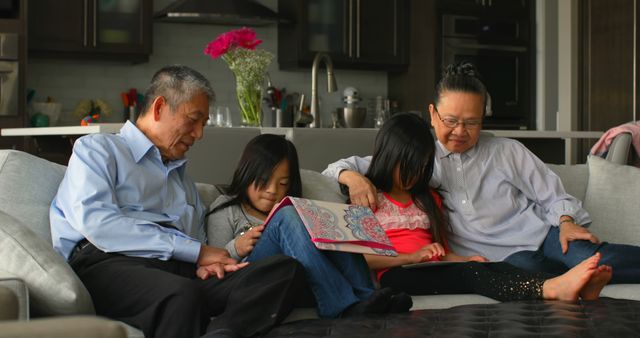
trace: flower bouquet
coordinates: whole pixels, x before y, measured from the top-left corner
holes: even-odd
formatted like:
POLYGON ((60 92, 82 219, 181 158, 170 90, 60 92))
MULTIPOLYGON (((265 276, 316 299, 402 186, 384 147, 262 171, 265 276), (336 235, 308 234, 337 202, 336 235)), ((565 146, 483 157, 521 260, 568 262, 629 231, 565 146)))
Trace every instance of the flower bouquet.
POLYGON ((82 126, 86 126, 91 123, 95 123, 99 122, 101 115, 109 116, 112 111, 108 104, 104 101, 100 99, 91 100, 87 99, 88 100, 81 100, 76 107, 74 111, 74 115, 81 119, 80 123, 82 126))
POLYGON ((222 58, 227 64, 234 75, 236 80, 236 94, 242 117, 242 124, 246 126, 261 126, 261 118, 262 88, 266 74, 266 70, 273 58, 273 54, 267 51, 255 49, 262 41, 256 39, 256 34, 252 29, 244 27, 239 29, 230 31, 220 35, 206 46, 204 53, 214 58, 222 58))

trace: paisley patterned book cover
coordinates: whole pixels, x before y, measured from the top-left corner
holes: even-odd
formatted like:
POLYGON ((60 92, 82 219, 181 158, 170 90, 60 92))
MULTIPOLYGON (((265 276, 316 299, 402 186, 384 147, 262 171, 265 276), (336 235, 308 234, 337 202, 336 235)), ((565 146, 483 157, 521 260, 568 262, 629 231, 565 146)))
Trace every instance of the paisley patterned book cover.
POLYGON ((397 256, 396 251, 370 208, 360 206, 313 200, 287 196, 273 209, 265 222, 267 226, 273 214, 282 207, 292 205, 296 210, 310 235, 311 239, 316 247, 323 250, 329 250, 392 256, 397 256))

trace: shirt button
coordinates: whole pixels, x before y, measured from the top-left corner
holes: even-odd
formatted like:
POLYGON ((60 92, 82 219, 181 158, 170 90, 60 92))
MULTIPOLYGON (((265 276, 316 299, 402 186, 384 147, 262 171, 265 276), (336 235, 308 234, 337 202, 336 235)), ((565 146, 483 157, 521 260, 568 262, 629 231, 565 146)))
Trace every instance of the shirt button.
POLYGON ((466 200, 462 200, 462 204, 466 204, 467 201, 466 200))
POLYGON ((461 169, 460 167, 457 167, 457 170, 458 172, 462 170, 461 169))

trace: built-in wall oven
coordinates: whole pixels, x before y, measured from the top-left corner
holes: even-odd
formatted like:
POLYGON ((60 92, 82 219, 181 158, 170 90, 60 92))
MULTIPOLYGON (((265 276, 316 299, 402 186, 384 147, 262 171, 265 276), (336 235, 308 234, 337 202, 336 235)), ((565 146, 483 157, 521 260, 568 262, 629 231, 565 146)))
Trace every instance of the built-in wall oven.
POLYGON ((534 129, 532 82, 533 77, 532 70, 529 29, 527 25, 523 25, 517 18, 491 17, 486 18, 473 16, 444 14, 441 18, 442 22, 441 38, 442 46, 442 66, 465 60, 475 64, 492 98, 492 109, 488 113, 484 121, 484 129, 534 129))
POLYGON ((13 33, 0 33, 0 116, 18 115, 18 47, 18 35, 13 33))

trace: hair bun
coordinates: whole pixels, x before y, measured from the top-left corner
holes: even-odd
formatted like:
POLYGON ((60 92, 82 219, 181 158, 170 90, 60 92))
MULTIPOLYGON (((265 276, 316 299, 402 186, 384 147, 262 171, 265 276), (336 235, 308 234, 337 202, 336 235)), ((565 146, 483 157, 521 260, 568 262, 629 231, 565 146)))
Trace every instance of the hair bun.
POLYGON ((456 76, 467 76, 471 77, 480 78, 480 76, 475 66, 471 63, 467 61, 462 61, 456 64, 451 64, 446 67, 443 73, 443 77, 456 76))

